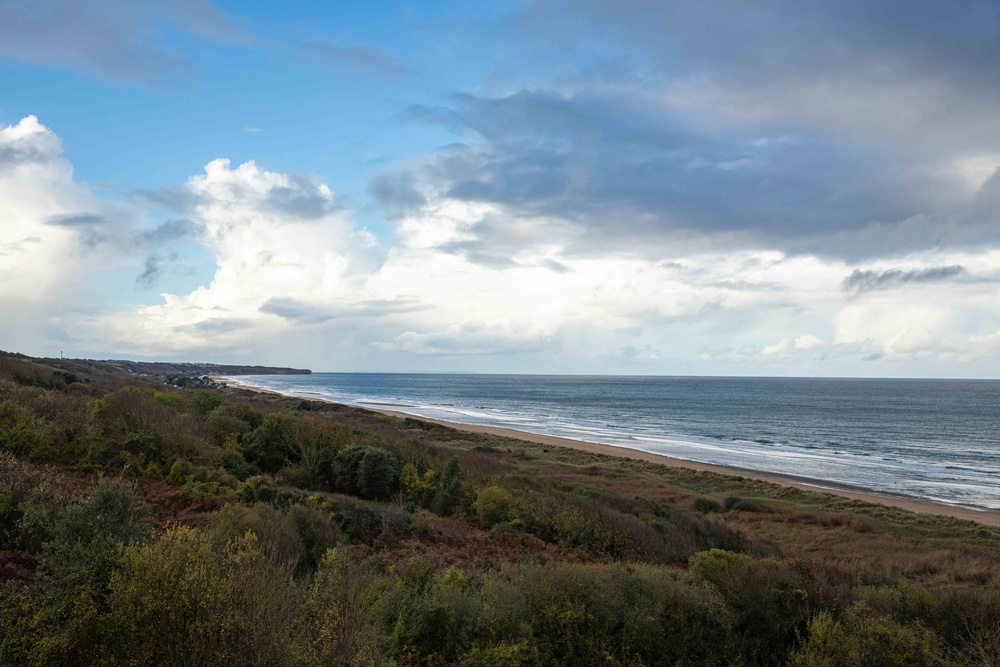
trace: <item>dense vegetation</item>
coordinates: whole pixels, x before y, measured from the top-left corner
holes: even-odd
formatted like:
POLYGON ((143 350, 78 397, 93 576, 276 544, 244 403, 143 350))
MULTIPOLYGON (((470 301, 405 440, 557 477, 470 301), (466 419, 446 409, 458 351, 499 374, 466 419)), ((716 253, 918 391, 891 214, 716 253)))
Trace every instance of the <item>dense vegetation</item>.
POLYGON ((91 363, 0 356, 0 665, 796 665, 994 665, 1000 663, 1000 531, 966 521, 930 516, 747 480, 469 433, 333 405, 230 390, 180 391, 91 363))

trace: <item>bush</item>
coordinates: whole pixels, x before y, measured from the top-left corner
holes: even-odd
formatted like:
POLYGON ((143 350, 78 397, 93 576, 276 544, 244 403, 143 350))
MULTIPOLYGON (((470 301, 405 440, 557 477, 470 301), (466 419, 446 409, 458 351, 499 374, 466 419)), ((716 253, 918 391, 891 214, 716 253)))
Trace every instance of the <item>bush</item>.
POLYGON ((34 415, 27 409, 10 400, 0 401, 0 448, 6 449, 18 455, 27 455, 32 453, 36 448, 39 441, 38 433, 35 427, 34 415))
POLYGON ((146 533, 146 526, 140 521, 145 512, 134 504, 133 488, 120 482, 100 480, 96 488, 83 500, 69 505, 51 529, 49 539, 43 546, 36 582, 19 598, 16 618, 6 620, 5 636, 0 639, 0 664, 20 663, 43 664, 75 664, 93 662, 99 641, 98 629, 101 611, 105 608, 108 582, 118 561, 121 545, 130 543, 146 533))
POLYGON ((474 506, 479 521, 488 528, 511 519, 514 505, 514 498, 506 489, 496 486, 491 486, 480 490, 477 494, 474 506))
POLYGON ((838 622, 829 612, 821 611, 809 622, 807 638, 802 647, 793 654, 789 664, 795 667, 928 667, 941 664, 945 661, 936 637, 919 624, 902 624, 874 612, 862 602, 851 607, 838 622))
POLYGON ((435 508, 438 513, 444 516, 451 516, 459 505, 462 479, 460 472, 460 466, 457 457, 452 456, 447 462, 441 477, 441 482, 435 500, 435 508))
POLYGON ((403 468, 401 473, 400 484, 402 492, 407 501, 422 507, 430 507, 434 502, 438 490, 440 475, 436 470, 426 470, 422 476, 412 463, 407 463, 403 468))
POLYGON ((339 453, 336 460, 336 487, 342 492, 368 499, 386 500, 399 489, 400 467, 397 459, 392 453, 380 448, 368 446, 350 448, 339 453))
POLYGON ((729 496, 724 500, 723 507, 724 511, 742 511, 751 512, 768 513, 772 511, 770 507, 758 501, 745 499, 734 496, 729 496))
POLYGON ((699 497, 694 500, 693 505, 694 509, 702 513, 714 513, 722 511, 722 506, 717 501, 707 498, 699 497))
POLYGON ((109 612, 104 621, 106 660, 123 665, 176 665, 291 664, 294 616, 302 598, 302 589, 291 579, 289 570, 279 567, 263 555, 255 535, 249 534, 214 549, 207 535, 188 527, 173 527, 154 543, 145 546, 131 545, 123 552, 121 569, 110 579, 109 612))
POLYGON ((296 454, 296 436, 297 420, 293 415, 280 413, 271 413, 264 417, 260 426, 250 434, 244 446, 244 454, 247 460, 257 465, 264 471, 272 473, 276 472, 294 458, 296 454))
POLYGON ((236 497, 240 500, 247 503, 256 503, 258 502, 269 503, 275 500, 277 496, 277 491, 273 486, 270 479, 265 476, 257 475, 248 478, 237 486, 236 497))
POLYGON ((807 590, 808 584, 800 573, 784 563, 773 559, 755 559, 746 555, 713 549, 694 555, 690 561, 689 572, 695 582, 710 584, 721 594, 733 616, 733 627, 740 640, 740 650, 746 663, 752 665, 767 665, 784 664, 788 654, 806 628, 810 615, 810 596, 807 590))
POLYGON ((188 402, 193 412, 201 417, 206 417, 214 410, 221 405, 222 399, 217 392, 209 390, 196 390, 190 397, 188 402))
POLYGON ((232 416, 225 414, 219 414, 213 413, 208 419, 208 424, 213 440, 220 445, 225 444, 227 440, 232 439, 238 442, 251 430, 249 423, 232 416))
POLYGON ((353 667, 357 665, 385 664, 379 646, 380 633, 377 615, 377 606, 383 587, 377 575, 348 550, 341 548, 325 552, 300 614, 299 626, 303 628, 308 639, 304 650, 306 664, 313 666, 353 667))

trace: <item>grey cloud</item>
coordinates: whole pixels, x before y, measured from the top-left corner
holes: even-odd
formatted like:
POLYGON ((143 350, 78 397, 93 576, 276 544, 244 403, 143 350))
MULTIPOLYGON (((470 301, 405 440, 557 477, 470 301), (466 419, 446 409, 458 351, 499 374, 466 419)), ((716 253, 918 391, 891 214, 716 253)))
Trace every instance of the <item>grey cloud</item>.
POLYGON ((542 83, 500 98, 455 94, 446 105, 410 107, 404 118, 450 128, 466 143, 428 157, 422 166, 386 172, 372 180, 371 195, 392 216, 421 207, 427 198, 438 195, 498 205, 498 216, 512 222, 537 221, 536 237, 513 238, 488 219, 473 226, 471 237, 446 249, 494 266, 537 244, 560 243, 569 254, 620 252, 662 256, 682 248, 769 247, 857 261, 938 247, 980 244, 999 240, 1000 196, 990 196, 989 182, 968 210, 971 186, 957 173, 956 159, 1000 149, 1000 4, 993 2, 888 1, 884 3, 765 0, 759 3, 632 0, 533 2, 503 37, 517 39, 551 70, 567 62, 565 54, 580 45, 600 44, 610 55, 604 64, 560 71, 548 88, 542 83))
POLYGON ((29 244, 41 243, 42 239, 37 236, 32 236, 30 237, 25 237, 16 241, 0 246, 0 256, 8 256, 26 251, 29 244))
POLYGON ((168 77, 186 71, 190 66, 188 62, 150 39, 150 33, 164 17, 183 30, 213 39, 235 42, 242 41, 245 37, 228 16, 206 0, 168 0, 161 2, 130 0, 101 0, 85 3, 63 0, 27 3, 14 0, 0 0, 0 57, 41 65, 81 70, 104 79, 134 83, 168 77))
POLYGON ((252 42, 252 38, 236 19, 209 0, 164 0, 165 10, 178 25, 190 32, 212 40, 239 45, 246 45, 252 42))
POLYGON ((289 297, 273 297, 260 306, 260 312, 275 315, 284 319, 305 324, 314 324, 340 318, 376 318, 381 316, 413 312, 426 309, 428 307, 414 300, 403 299, 393 300, 371 300, 363 302, 321 307, 289 297))
POLYGON ((444 331, 424 332, 406 331, 396 336, 389 342, 372 342, 372 347, 382 352, 405 352, 414 354, 436 356, 494 355, 510 355, 533 352, 554 347, 557 342, 551 337, 523 332, 515 332, 499 327, 492 327, 477 323, 467 323, 444 331))
POLYGON ((544 260, 543 265, 552 271, 558 273, 566 273, 571 270, 564 264, 553 259, 549 258, 549 259, 544 260))
POLYGON ((36 164, 49 162, 57 158, 61 152, 61 147, 59 141, 55 141, 31 142, 13 142, 0 145, 0 172, 25 164, 36 164))
POLYGON ((863 0, 766 0, 750 3, 734 0, 706 3, 695 0, 576 0, 569 2, 535 2, 516 28, 543 34, 546 39, 575 45, 584 40, 611 43, 644 64, 653 77, 670 84, 699 82, 738 96, 729 98, 738 114, 817 119, 858 129, 868 126, 918 142, 952 145, 959 142, 969 149, 1000 142, 1000 128, 995 111, 1000 95, 1000 8, 991 0, 969 0, 957 3, 940 0, 887 0, 875 6, 863 0), (852 104, 838 105, 839 99, 852 100, 852 104))
POLYGON ((412 172, 403 170, 394 170, 380 173, 374 176, 369 185, 369 193, 386 211, 390 217, 398 218, 419 212, 425 205, 427 200, 417 187, 415 176, 412 172))
MULTIPOLYGON (((644 241, 666 241, 671 233, 682 231, 712 234, 738 233, 783 244, 809 235, 858 228, 874 219, 899 220, 927 205, 899 175, 898 165, 868 148, 835 143, 807 133, 786 133, 780 141, 759 141, 759 133, 735 133, 724 141, 701 131, 642 96, 597 93, 566 95, 535 89, 500 98, 457 97, 453 109, 412 108, 409 115, 479 136, 470 146, 434 156, 406 182, 426 182, 455 199, 503 205, 504 217, 566 220, 575 225, 577 250, 637 247, 644 241)), ((496 235, 496 225, 482 223, 475 232, 483 239, 496 235)))
POLYGON ((108 232, 114 223, 103 216, 94 214, 77 214, 70 215, 53 216, 46 220, 46 224, 57 227, 62 227, 74 231, 84 250, 92 250, 108 241, 111 237, 108 232))
POLYGON ((316 219, 344 209, 339 200, 328 196, 319 190, 316 184, 306 177, 290 177, 291 185, 287 187, 276 187, 271 189, 266 204, 273 210, 279 213, 302 219, 316 219))
POLYGON ((154 228, 142 232, 137 236, 137 241, 140 245, 156 247, 168 243, 198 237, 202 231, 202 226, 188 219, 176 219, 166 221, 154 228))
POLYGON ((374 75, 385 79, 396 80, 403 78, 409 71, 391 51, 371 45, 355 44, 346 45, 317 42, 312 42, 302 45, 303 52, 316 61, 328 67, 354 74, 374 75))
POLYGON ((280 298, 276 297, 270 299, 260 306, 259 312, 272 314, 287 320, 305 323, 319 323, 331 319, 334 315, 305 302, 290 298, 280 298))
POLYGON ((210 318, 184 328, 198 334, 223 334, 245 328, 249 329, 254 325, 251 320, 243 318, 210 318))
POLYGON ((898 269, 891 269, 883 271, 861 270, 855 269, 843 282, 842 286, 844 290, 856 293, 890 289, 912 284, 920 284, 945 281, 966 274, 966 269, 960 265, 950 265, 905 271, 898 269))
POLYGON ((163 259, 158 253, 152 253, 145 258, 143 271, 136 279, 137 286, 141 288, 149 288, 155 285, 163 275, 162 265, 163 259))
MULTIPOLYGON (((271 188, 261 203, 261 207, 286 217, 304 220, 314 220, 346 209, 342 198, 330 195, 320 189, 319 185, 305 174, 288 175, 289 185, 271 188)), ((197 217, 197 208, 208 203, 194 191, 180 187, 158 189, 136 190, 132 194, 135 199, 161 207, 167 211, 185 216, 197 217)), ((192 235, 200 234, 197 224, 186 219, 172 223, 172 227, 163 233, 180 232, 192 235)), ((261 196, 257 191, 246 195, 254 197, 261 196)), ((233 194, 242 195, 241 191, 233 194)))
POLYGON ((80 228, 95 227, 107 224, 107 220, 104 217, 92 214, 81 214, 77 215, 52 216, 45 223, 54 226, 73 228, 80 228))

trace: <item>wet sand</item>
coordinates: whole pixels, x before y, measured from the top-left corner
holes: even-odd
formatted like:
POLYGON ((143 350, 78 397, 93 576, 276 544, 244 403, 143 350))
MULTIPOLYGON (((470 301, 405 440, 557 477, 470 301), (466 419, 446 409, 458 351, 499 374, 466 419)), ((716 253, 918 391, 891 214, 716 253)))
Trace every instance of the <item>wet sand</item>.
MULTIPOLYGON (((372 402, 361 408, 400 419, 409 418, 470 432, 488 434, 557 447, 565 447, 596 454, 627 458, 655 463, 671 467, 682 467, 695 470, 755 479, 809 491, 828 493, 851 499, 895 507, 913 512, 946 516, 973 521, 991 526, 1000 526, 1000 512, 987 510, 981 511, 945 505, 904 496, 884 494, 821 480, 768 473, 734 467, 695 462, 629 448, 532 433, 508 428, 464 424, 422 417, 384 408, 380 403, 372 402)), ((230 379, 212 378, 220 384, 263 393, 282 394, 237 382, 230 379)), ((325 399, 308 399, 336 403, 325 399)))

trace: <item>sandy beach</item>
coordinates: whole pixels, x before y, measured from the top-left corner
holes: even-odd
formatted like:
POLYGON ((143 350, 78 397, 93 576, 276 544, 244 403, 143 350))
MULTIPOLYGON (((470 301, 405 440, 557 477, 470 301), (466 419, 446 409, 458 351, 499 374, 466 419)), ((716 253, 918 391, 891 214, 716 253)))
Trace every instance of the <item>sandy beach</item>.
MULTIPOLYGON (((400 419, 409 418, 470 432, 488 434, 552 446, 565 447, 596 454, 634 459, 672 467, 680 467, 732 476, 739 476, 810 491, 828 493, 847 498, 896 507, 913 512, 946 516, 973 521, 991 526, 1000 526, 1000 512, 987 510, 982 511, 950 506, 908 497, 883 494, 820 480, 801 478, 719 465, 695 462, 629 448, 533 433, 506 428, 464 424, 417 416, 384 407, 391 404, 370 401, 364 407, 352 406, 400 419)), ((240 383, 229 378, 211 378, 217 383, 236 388, 279 395, 285 394, 240 383)), ((309 397, 308 399, 336 403, 325 399, 309 397)))

